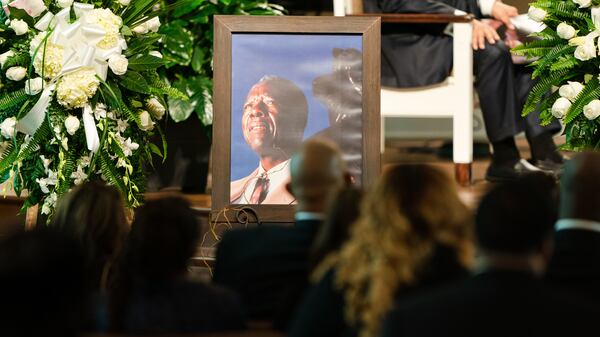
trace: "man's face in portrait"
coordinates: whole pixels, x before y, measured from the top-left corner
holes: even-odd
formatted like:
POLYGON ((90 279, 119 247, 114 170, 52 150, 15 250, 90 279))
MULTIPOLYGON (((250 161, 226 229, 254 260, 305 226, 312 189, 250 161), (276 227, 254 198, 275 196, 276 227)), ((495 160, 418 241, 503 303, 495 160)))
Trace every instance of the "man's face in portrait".
POLYGON ((242 127, 245 140, 254 151, 260 154, 269 149, 272 149, 276 139, 278 130, 278 121, 280 114, 281 106, 271 91, 267 82, 261 82, 252 87, 248 95, 246 101, 243 107, 242 127))

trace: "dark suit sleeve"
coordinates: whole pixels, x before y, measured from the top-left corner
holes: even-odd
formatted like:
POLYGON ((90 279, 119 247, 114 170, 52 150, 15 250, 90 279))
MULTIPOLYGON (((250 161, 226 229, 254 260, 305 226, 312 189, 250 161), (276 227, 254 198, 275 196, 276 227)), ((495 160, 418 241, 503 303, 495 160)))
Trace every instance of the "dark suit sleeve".
POLYGON ((382 12, 387 13, 412 13, 435 14, 454 14, 457 9, 441 1, 425 0, 366 0, 369 1, 377 1, 382 12))

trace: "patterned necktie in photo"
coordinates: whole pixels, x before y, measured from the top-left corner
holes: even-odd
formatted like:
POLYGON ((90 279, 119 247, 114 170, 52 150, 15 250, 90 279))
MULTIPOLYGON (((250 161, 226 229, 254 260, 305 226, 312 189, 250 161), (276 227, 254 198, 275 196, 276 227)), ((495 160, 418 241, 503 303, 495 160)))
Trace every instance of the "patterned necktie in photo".
POLYGON ((269 180, 267 176, 263 175, 258 178, 251 196, 250 203, 251 204, 261 204, 264 200, 266 197, 268 193, 269 184, 269 180))

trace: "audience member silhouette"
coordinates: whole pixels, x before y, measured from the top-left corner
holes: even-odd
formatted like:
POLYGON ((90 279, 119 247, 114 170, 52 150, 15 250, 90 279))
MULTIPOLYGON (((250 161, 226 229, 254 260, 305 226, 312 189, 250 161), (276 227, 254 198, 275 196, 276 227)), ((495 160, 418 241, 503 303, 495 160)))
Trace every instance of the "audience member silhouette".
POLYGON ((539 278, 543 272, 550 254, 552 227, 556 218, 555 180, 539 172, 522 177, 514 183, 496 186, 483 198, 476 215, 475 236, 481 251, 474 275, 468 279, 423 295, 396 302, 395 307, 384 321, 381 336, 389 337, 438 336, 459 337, 484 336, 578 336, 592 322, 589 310, 584 308, 577 302, 545 286, 539 278))
POLYGON ((0 307, 0 336, 9 337, 57 336, 66 337, 79 335, 80 325, 83 319, 82 313, 85 306, 86 290, 84 283, 83 257, 80 246, 72 237, 44 228, 15 234, 6 238, 0 242, 0 296, 2 303, 0 307))
POLYGON ((299 151, 292 156, 290 164, 291 181, 287 186, 288 191, 298 200, 295 206, 295 226, 260 226, 256 228, 230 231, 224 235, 218 247, 213 281, 235 290, 241 295, 247 319, 272 321, 277 315, 279 320, 286 321, 287 317, 281 317, 279 312, 290 312, 290 308, 282 308, 283 303, 294 303, 289 299, 292 293, 306 282, 309 264, 309 253, 315 237, 324 218, 325 206, 332 194, 347 183, 348 177, 343 159, 335 146, 324 140, 312 139, 304 142, 299 151))
POLYGON ((307 293, 290 327, 289 336, 296 337, 343 336, 359 332, 360 336, 376 336, 381 318, 391 307, 395 297, 401 297, 466 275, 472 255, 472 244, 468 210, 459 199, 452 180, 441 172, 428 165, 391 166, 383 175, 363 203, 360 217, 351 229, 349 240, 343 245, 337 257, 327 258, 323 263, 334 265, 307 293))
POLYGON ((338 191, 329 203, 326 215, 326 218, 317 235, 311 251, 310 258, 311 269, 314 269, 321 264, 324 259, 331 254, 338 251, 347 240, 349 236, 351 226, 358 218, 360 214, 360 206, 363 196, 363 191, 353 186, 348 186, 338 191))
POLYGON ((181 333, 229 330, 238 330, 245 328, 239 301, 233 293, 227 290, 192 280, 187 270, 188 261, 196 251, 198 237, 198 225, 193 212, 186 201, 175 196, 162 199, 149 201, 138 209, 127 240, 110 295, 112 329, 130 333, 181 333))
POLYGON ((594 152, 580 154, 568 162, 561 180, 560 203, 559 214, 560 218, 555 227, 555 250, 547 271, 547 279, 551 282, 577 292, 585 297, 596 301, 600 300, 600 290, 598 286, 600 282, 600 193, 600 181, 597 176, 600 171, 600 153, 594 152))
POLYGON ((129 230, 129 226, 126 219, 124 202, 120 193, 116 188, 94 180, 78 186, 59 200, 52 222, 52 226, 76 238, 80 243, 84 250, 85 265, 88 285, 92 290, 97 291, 106 289, 106 283, 113 263, 121 248, 129 230))

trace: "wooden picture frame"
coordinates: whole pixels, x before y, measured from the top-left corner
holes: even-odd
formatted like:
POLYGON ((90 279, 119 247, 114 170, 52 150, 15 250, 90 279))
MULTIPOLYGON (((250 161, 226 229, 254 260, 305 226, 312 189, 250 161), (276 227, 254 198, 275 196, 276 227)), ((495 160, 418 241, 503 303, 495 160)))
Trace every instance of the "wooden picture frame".
POLYGON ((361 72, 362 70, 361 105, 360 121, 362 129, 360 133, 361 143, 360 185, 365 187, 370 186, 380 173, 380 26, 380 17, 323 17, 261 16, 232 16, 218 15, 213 18, 215 23, 214 40, 214 108, 212 162, 212 207, 211 222, 246 223, 250 222, 267 223, 285 223, 294 221, 294 206, 278 204, 243 204, 230 201, 230 185, 232 181, 232 134, 232 95, 240 96, 237 92, 232 94, 232 63, 234 59, 232 44, 234 39, 250 39, 254 35, 286 36, 292 39, 306 36, 310 38, 333 37, 360 39, 362 49, 361 72))

